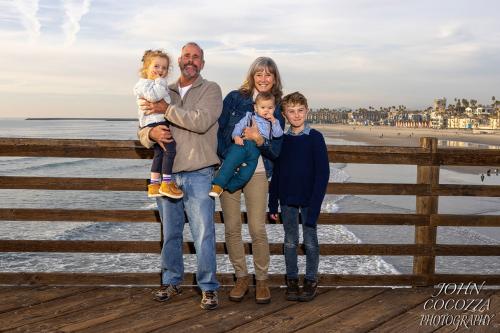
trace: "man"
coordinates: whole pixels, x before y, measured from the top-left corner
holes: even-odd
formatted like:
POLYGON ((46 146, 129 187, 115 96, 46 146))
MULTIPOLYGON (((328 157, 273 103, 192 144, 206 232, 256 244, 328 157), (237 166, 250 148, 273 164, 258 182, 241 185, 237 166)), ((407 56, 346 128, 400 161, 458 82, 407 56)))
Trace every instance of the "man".
POLYGON ((210 191, 215 166, 220 162, 216 153, 217 141, 218 119, 222 110, 222 96, 220 87, 215 83, 203 79, 200 73, 204 66, 204 52, 196 43, 190 42, 183 46, 178 62, 181 74, 177 82, 169 85, 172 101, 171 105, 163 101, 152 103, 143 100, 140 104, 141 108, 149 113, 162 113, 171 124, 170 129, 165 126, 148 127, 140 129, 138 135, 141 142, 145 147, 150 147, 156 142, 160 144, 168 143, 173 136, 177 143, 177 153, 173 167, 173 178, 184 193, 184 198, 176 200, 164 197, 156 198, 163 228, 163 245, 161 255, 162 287, 153 294, 156 301, 167 301, 181 292, 179 286, 183 280, 184 267, 183 260, 183 244, 184 210, 187 215, 197 255, 197 283, 202 292, 201 308, 206 309, 215 309, 218 305, 217 290, 219 286, 216 275, 215 227, 213 218, 215 209, 215 201, 206 194, 210 191))

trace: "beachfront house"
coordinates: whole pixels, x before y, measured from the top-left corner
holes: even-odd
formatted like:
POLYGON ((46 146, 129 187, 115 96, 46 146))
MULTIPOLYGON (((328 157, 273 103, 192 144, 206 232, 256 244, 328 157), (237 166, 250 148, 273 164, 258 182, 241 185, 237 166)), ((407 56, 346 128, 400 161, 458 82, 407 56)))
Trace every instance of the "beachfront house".
POLYGON ((447 119, 447 126, 448 128, 459 129, 472 129, 474 126, 474 119, 469 117, 461 117, 455 116, 457 117, 451 117, 447 119))
POLYGON ((431 114, 431 127, 434 128, 438 129, 442 129, 447 127, 447 115, 442 113, 438 111, 433 111, 431 114))

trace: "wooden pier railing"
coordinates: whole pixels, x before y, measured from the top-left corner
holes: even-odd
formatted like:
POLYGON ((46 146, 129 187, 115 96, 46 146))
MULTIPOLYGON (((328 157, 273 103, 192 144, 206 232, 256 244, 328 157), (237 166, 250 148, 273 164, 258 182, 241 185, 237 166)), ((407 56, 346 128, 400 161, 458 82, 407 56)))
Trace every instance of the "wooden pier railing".
MULTIPOLYGON (((412 274, 374 275, 320 274, 321 285, 391 285, 426 286, 444 282, 485 282, 490 285, 500 285, 500 274, 436 274, 435 269, 435 257, 440 256, 500 256, 500 245, 460 245, 440 244, 436 243, 438 226, 449 226, 500 227, 500 215, 464 215, 438 214, 438 200, 440 196, 500 197, 500 186, 439 184, 439 166, 457 165, 474 166, 500 166, 500 150, 438 148, 436 138, 421 138, 421 147, 341 146, 328 146, 330 162, 381 164, 408 164, 417 166, 417 183, 329 183, 328 194, 379 195, 410 195, 416 197, 416 214, 358 213, 321 213, 318 224, 367 225, 407 225, 415 227, 415 242, 411 244, 320 244, 320 255, 385 255, 414 257, 412 274)), ((0 156, 16 156, 139 159, 152 158, 152 151, 144 148, 136 141, 3 138, 0 142, 0 156)), ((99 253, 159 253, 161 244, 157 241, 37 240, 12 240, 0 239, 0 252, 76 252, 99 253)), ((41 284, 158 285, 160 273, 92 273, 58 272, 0 272, 0 284, 41 284)), ((133 210, 87 210, 4 208, 0 210, 0 221, 25 221, 160 222, 156 211, 133 210)), ((3 176, 0 169, 0 189, 63 190, 146 191, 146 179, 123 179, 3 176)), ((271 255, 283 255, 283 243, 271 243, 270 247, 271 255)), ((218 280, 225 284, 233 284, 233 274, 221 273, 218 280)), ((271 275, 272 284, 284 284, 284 275, 271 275)), ((184 245, 184 254, 194 253, 194 245, 187 241, 184 245)), ((227 254, 224 242, 217 242, 217 254, 227 254)), ((215 212, 216 223, 223 223, 222 212, 215 212)), ((194 274, 187 274, 184 283, 193 284, 194 274)), ((245 245, 246 253, 251 254, 251 243, 245 245)))

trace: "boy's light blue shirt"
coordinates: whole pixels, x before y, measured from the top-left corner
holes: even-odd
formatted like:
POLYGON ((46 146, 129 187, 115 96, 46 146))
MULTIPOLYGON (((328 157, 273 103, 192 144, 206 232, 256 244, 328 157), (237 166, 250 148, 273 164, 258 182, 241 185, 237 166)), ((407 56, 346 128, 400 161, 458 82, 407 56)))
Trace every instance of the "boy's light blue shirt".
POLYGON ((288 129, 286 133, 287 135, 298 136, 306 134, 304 135, 309 135, 311 129, 308 123, 305 123, 302 131, 298 133, 293 133, 291 125, 288 129))
POLYGON ((259 132, 261 136, 268 140, 273 139, 269 137, 270 132, 272 132, 272 137, 276 138, 283 135, 283 131, 278 120, 276 120, 271 126, 271 122, 262 117, 252 112, 247 112, 243 118, 236 124, 232 133, 232 137, 241 136, 245 128, 250 126, 251 123, 250 120, 253 115, 255 121, 256 121, 259 132))

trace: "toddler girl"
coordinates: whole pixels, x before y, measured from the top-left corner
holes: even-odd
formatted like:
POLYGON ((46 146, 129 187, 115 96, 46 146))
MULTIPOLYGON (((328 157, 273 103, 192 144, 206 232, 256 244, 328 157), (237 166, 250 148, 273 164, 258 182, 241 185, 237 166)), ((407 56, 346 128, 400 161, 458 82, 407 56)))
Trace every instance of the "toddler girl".
MULTIPOLYGON (((163 99, 169 104, 171 101, 168 91, 166 78, 170 61, 169 55, 160 50, 146 50, 142 59, 143 66, 139 73, 141 77, 133 89, 137 99, 144 99, 150 102, 157 102, 163 99)), ((162 147, 158 143, 153 146, 154 154, 151 170, 151 180, 148 186, 148 197, 156 197, 164 195, 171 198, 178 199, 183 197, 183 193, 172 179, 172 169, 176 152, 176 143, 173 141, 162 147)), ((152 114, 146 115, 144 111, 138 108, 140 127, 154 127, 160 125, 169 125, 163 114, 152 114)))

